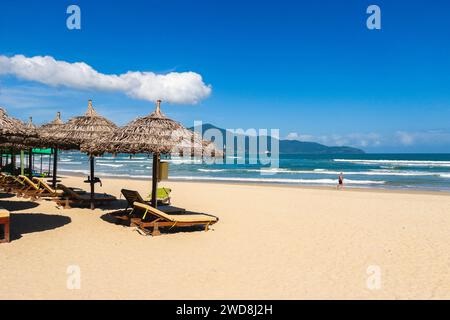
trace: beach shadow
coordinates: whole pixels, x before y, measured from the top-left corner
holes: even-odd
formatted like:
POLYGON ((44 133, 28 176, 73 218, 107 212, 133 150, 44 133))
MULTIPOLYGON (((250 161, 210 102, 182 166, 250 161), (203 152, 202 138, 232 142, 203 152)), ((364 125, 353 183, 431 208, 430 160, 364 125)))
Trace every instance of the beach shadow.
POLYGON ((12 198, 16 196, 15 194, 9 193, 2 193, 4 192, 0 193, 0 199, 12 198))
POLYGON ((39 204, 35 202, 27 201, 15 201, 4 200, 0 201, 0 207, 2 207, 6 209, 11 212, 13 212, 31 209, 35 208, 40 205, 39 204))
MULTIPOLYGON (((123 209, 104 214, 100 217, 103 221, 117 225, 120 225, 124 227, 130 227, 130 220, 126 220, 118 219, 117 216, 122 216, 125 214, 125 210, 123 209)), ((166 227, 159 227, 161 235, 170 234, 181 233, 202 232, 205 230, 204 226, 200 226, 182 227, 172 227, 174 228, 166 227)), ((175 213, 171 215, 182 215, 186 213, 175 213)), ((200 213, 188 212, 186 214, 198 214, 200 213)), ((151 232, 151 228, 145 230, 149 233, 151 232)), ((144 232, 140 232, 142 236, 144 232)), ((128 214, 130 211, 128 209, 128 214)), ((203 213, 200 214, 204 215, 203 213)), ((208 215, 211 216, 213 215, 208 215)))
MULTIPOLYGON (((121 209, 125 210, 127 202, 124 200, 115 200, 113 201, 107 201, 102 203, 98 202, 96 202, 95 207, 96 210, 109 211, 114 210, 121 209)), ((90 208, 90 202, 78 203, 74 202, 76 203, 70 203, 70 207, 73 208, 86 209, 90 208)), ((62 200, 61 203, 61 207, 63 206, 64 200, 62 200)), ((70 211, 70 208, 66 209, 70 211)))
MULTIPOLYGON (((121 209, 125 209, 127 205, 127 201, 118 199, 117 200, 106 202, 100 203, 96 203, 95 208, 100 210, 107 211, 121 209)), ((89 208, 89 204, 79 205, 81 204, 74 204, 76 203, 70 205, 75 208, 89 208)))
POLYGON ((172 228, 168 227, 160 228, 159 229, 161 233, 161 236, 166 235, 174 234, 179 233, 189 233, 200 232, 204 232, 205 228, 202 226, 193 226, 189 227, 176 227, 172 228))
POLYGON ((24 213, 18 214, 12 213, 10 217, 11 231, 11 241, 16 240, 21 238, 23 234, 33 233, 37 232, 41 232, 58 228, 63 226, 71 222, 71 218, 66 216, 58 215, 51 215, 39 213, 24 213))
POLYGON ((126 213, 124 209, 120 210, 118 210, 111 212, 103 214, 100 218, 104 221, 113 224, 125 226, 129 226, 131 224, 130 223, 127 219, 127 221, 116 218, 118 216, 126 215, 124 214, 126 213))
POLYGON ((97 209, 112 210, 121 210, 119 209, 125 210, 125 207, 126 209, 128 203, 126 200, 122 199, 118 199, 116 200, 111 202, 103 205, 97 209))

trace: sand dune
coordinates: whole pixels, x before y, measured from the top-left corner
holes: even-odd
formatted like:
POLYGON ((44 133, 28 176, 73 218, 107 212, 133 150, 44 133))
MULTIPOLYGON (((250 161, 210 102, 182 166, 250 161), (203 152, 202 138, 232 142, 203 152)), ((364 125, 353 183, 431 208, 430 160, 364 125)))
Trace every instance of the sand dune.
MULTIPOLYGON (((306 188, 208 183, 166 182, 173 190, 174 205, 219 216, 220 220, 211 231, 176 232, 155 237, 141 235, 133 229, 108 222, 107 210, 72 209, 68 210, 59 209, 51 201, 41 201, 37 204, 0 194, 1 205, 12 211, 12 243, 0 245, 0 299, 7 299, 80 299, 228 299, 267 299, 356 298, 419 299, 450 298, 450 195, 370 191, 342 191, 306 188), (67 287, 69 265, 80 269, 81 288, 72 290, 67 287), (380 287, 368 287, 375 275, 380 287), (381 272, 379 277, 373 270, 381 272)), ((105 179, 99 191, 111 193, 118 196, 121 187, 136 189, 143 193, 149 192, 149 181, 105 179)), ((63 182, 67 185, 87 188, 80 177, 64 177, 63 182)))

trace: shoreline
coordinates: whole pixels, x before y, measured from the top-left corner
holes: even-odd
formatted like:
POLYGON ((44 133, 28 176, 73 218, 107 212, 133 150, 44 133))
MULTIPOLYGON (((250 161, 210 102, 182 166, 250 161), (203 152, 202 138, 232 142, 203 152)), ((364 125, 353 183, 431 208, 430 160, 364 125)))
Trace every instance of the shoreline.
MULTIPOLYGON (((195 178, 191 180, 170 178, 166 182, 187 183, 196 183, 220 185, 237 185, 241 186, 274 187, 299 189, 308 190, 338 191, 343 192, 360 192, 383 193, 410 194, 413 195, 429 195, 450 196, 450 191, 431 190, 411 189, 413 190, 404 189, 386 188, 345 186, 344 189, 336 190, 336 187, 330 186, 320 186, 306 185, 288 184, 268 182, 231 181, 212 180, 196 180, 195 178)), ((146 181, 151 181, 151 178, 145 177, 136 177, 114 176, 99 174, 95 174, 103 178, 108 179, 146 181)), ((57 177, 59 178, 70 177, 78 178, 86 176, 86 174, 73 172, 69 173, 65 172, 57 177)))
MULTIPOLYGON (((334 189, 338 183, 337 178, 341 171, 345 175, 344 184, 347 189, 415 193, 450 193, 450 154, 435 156, 428 154, 421 156, 389 155, 375 154, 374 156, 358 157, 346 157, 342 155, 334 155, 326 156, 320 155, 284 157, 278 157, 279 165, 274 169, 260 164, 255 166, 250 163, 236 163, 229 166, 222 165, 210 167, 204 164, 189 165, 190 161, 180 162, 176 159, 167 159, 171 167, 169 179, 173 181, 190 181, 234 184, 279 186, 299 188, 334 189)), ((97 158, 96 173, 99 177, 123 179, 151 179, 151 164, 146 156, 137 156, 131 159, 122 155, 115 157, 97 158)), ((86 156, 78 152, 70 155, 62 156, 61 160, 60 173, 74 176, 89 175, 86 156)))

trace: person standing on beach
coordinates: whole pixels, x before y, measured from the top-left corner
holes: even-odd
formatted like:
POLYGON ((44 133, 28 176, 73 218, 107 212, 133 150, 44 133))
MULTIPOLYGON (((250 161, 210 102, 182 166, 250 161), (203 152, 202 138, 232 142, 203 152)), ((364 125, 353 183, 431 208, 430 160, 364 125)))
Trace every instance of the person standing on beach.
POLYGON ((338 182, 337 189, 342 189, 344 185, 344 177, 342 172, 341 172, 338 177, 338 182))

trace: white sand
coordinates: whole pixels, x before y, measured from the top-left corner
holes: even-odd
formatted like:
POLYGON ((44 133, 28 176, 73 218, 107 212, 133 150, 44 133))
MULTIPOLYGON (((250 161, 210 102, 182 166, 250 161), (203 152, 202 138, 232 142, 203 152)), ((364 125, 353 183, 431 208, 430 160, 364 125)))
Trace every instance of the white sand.
MULTIPOLYGON (((110 223, 100 218, 108 211, 97 209, 58 209, 53 202, 41 201, 37 207, 30 208, 30 203, 22 199, 0 197, 1 206, 7 207, 13 211, 12 235, 15 240, 8 244, 0 244, 0 299, 53 299, 131 298, 142 299, 265 299, 356 298, 419 299, 450 298, 450 195, 369 191, 338 191, 334 190, 206 183, 166 182, 173 190, 174 205, 219 216, 221 220, 208 232, 184 232, 165 234, 158 237, 142 236, 131 228, 110 223), (67 290, 67 268, 71 265, 79 266, 81 271, 81 290, 67 290), (368 289, 367 284, 369 266, 375 266, 381 269, 381 289, 368 289)), ((121 187, 135 189, 148 194, 150 183, 143 181, 103 179, 103 187, 97 190, 119 196, 121 187)), ((66 185, 86 187, 81 178, 67 177, 62 180, 66 185)))

